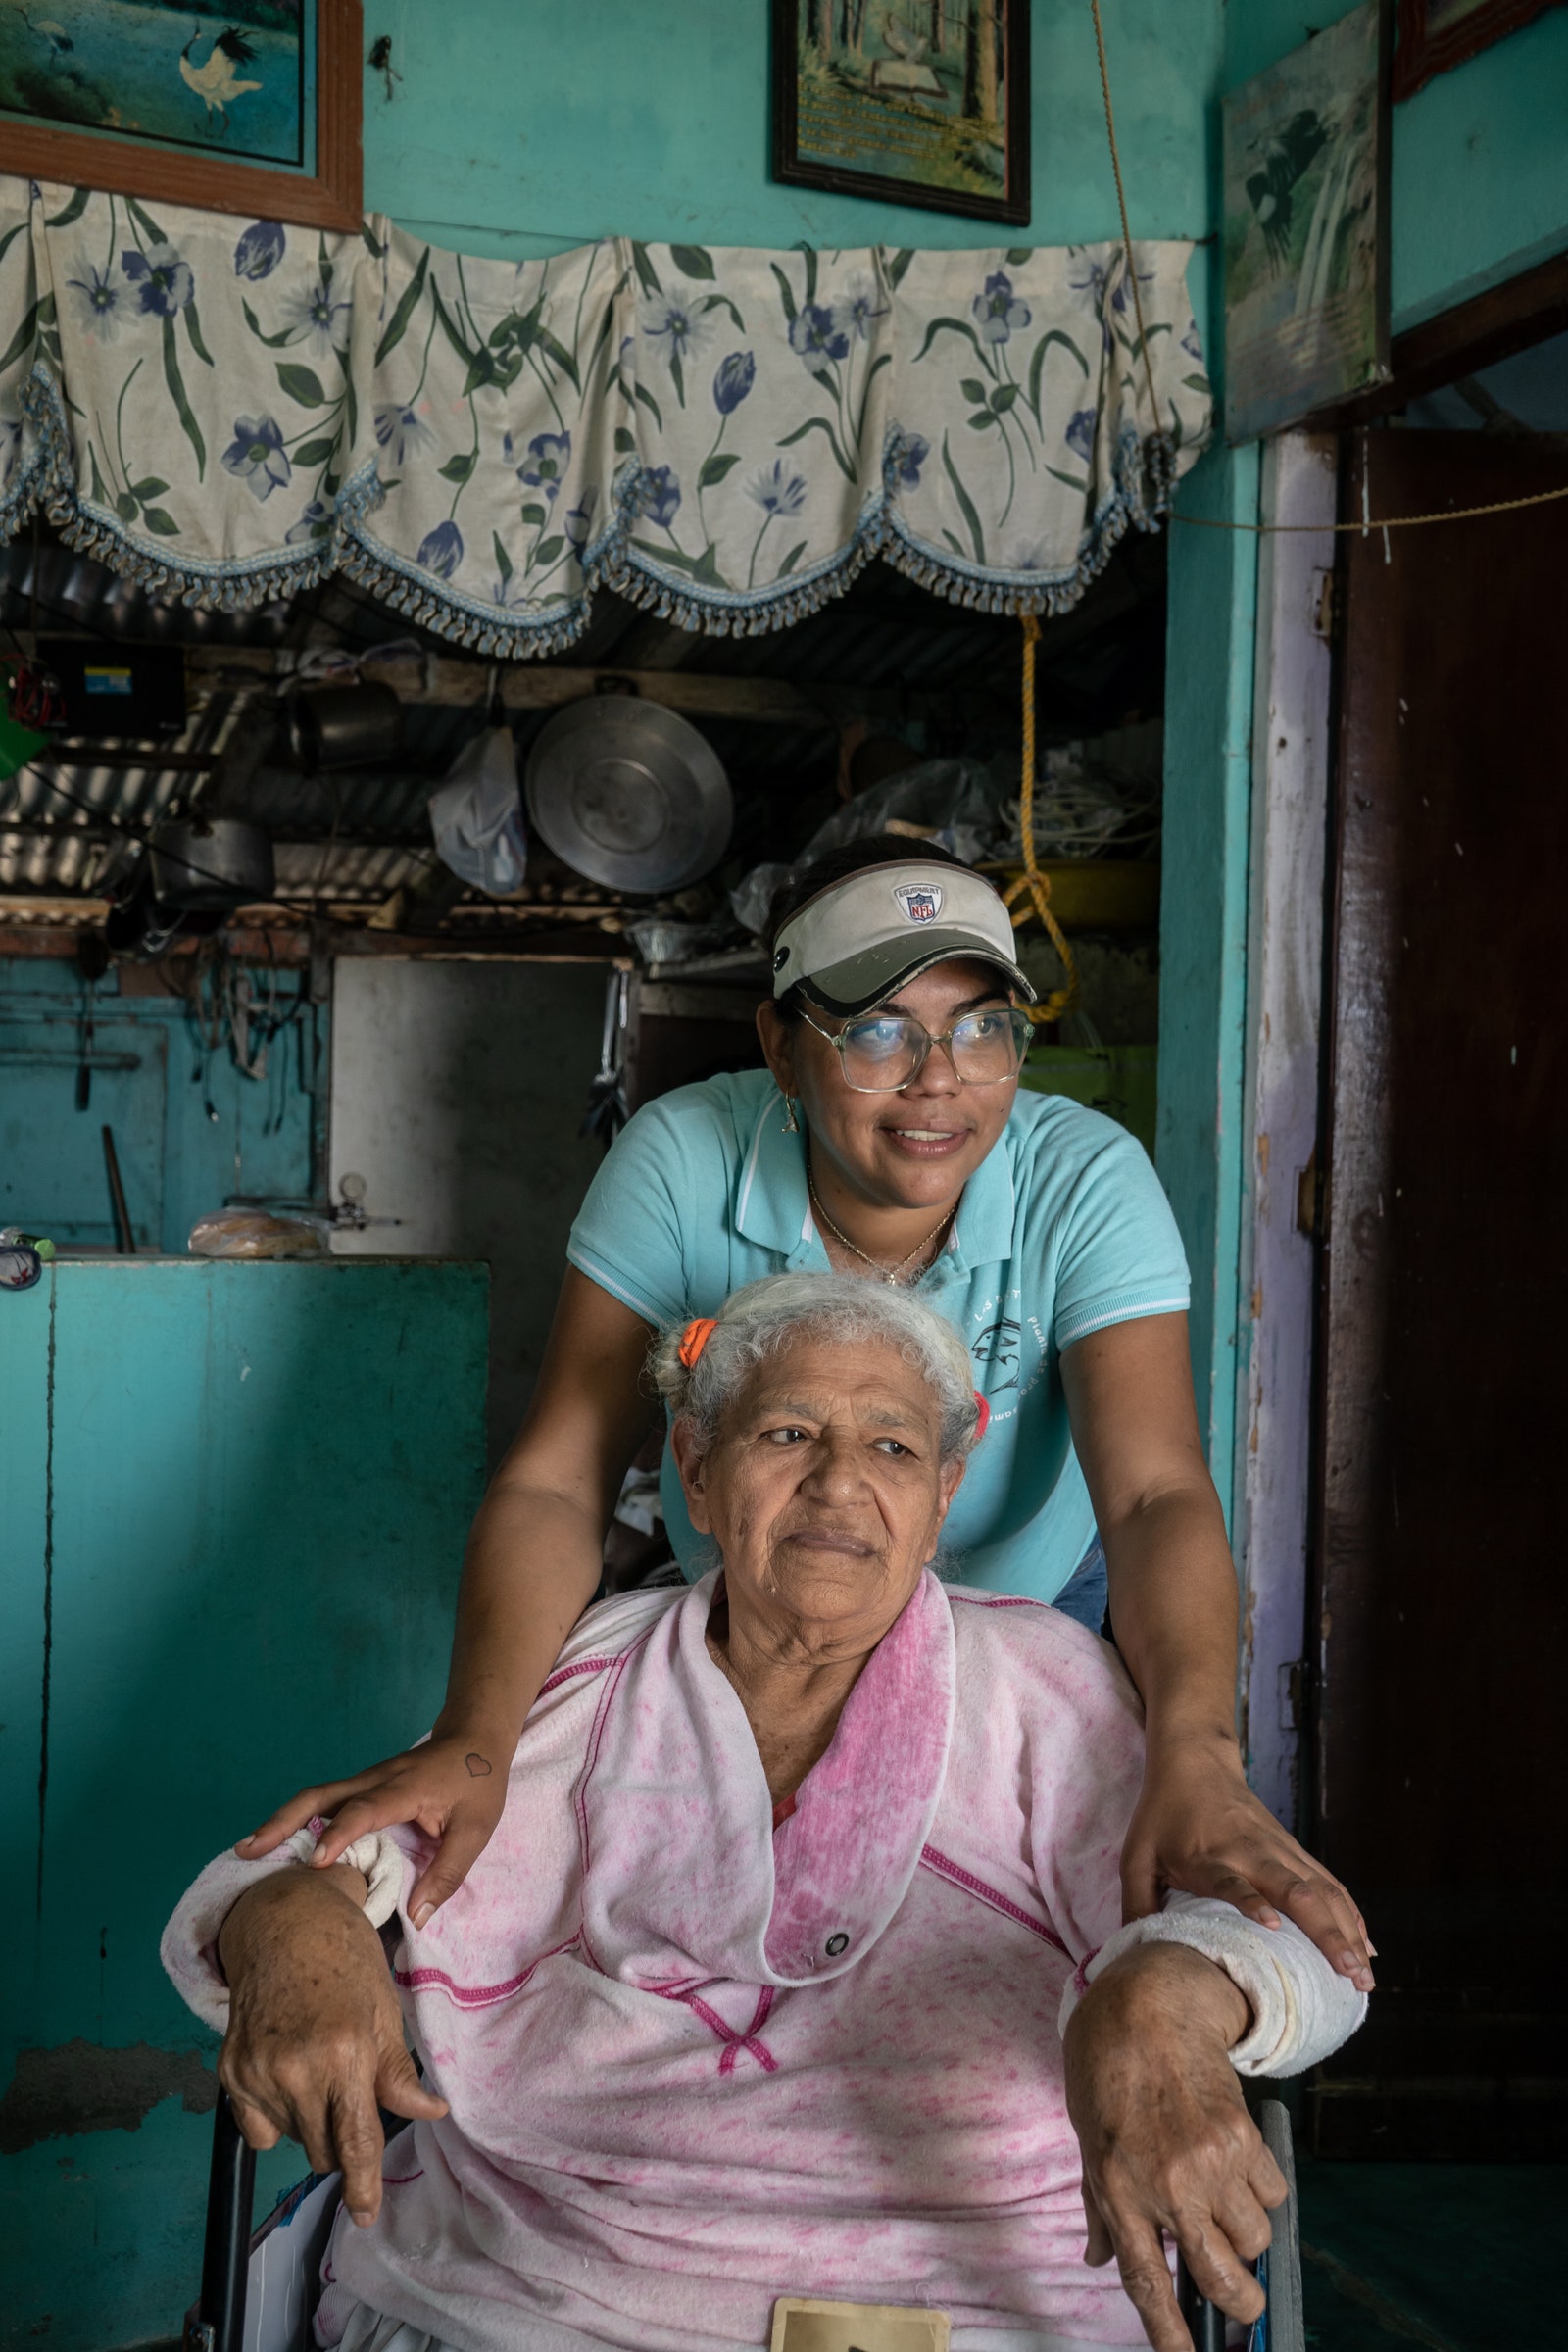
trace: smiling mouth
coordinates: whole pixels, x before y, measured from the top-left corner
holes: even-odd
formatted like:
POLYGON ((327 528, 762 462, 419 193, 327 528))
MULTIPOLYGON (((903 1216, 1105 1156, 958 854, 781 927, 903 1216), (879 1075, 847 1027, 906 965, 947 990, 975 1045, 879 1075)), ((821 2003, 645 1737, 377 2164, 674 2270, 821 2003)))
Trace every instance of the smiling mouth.
POLYGON ((903 1145, 929 1148, 950 1147, 967 1141, 970 1131, 966 1126, 953 1129, 924 1126, 889 1124, 882 1131, 903 1145))

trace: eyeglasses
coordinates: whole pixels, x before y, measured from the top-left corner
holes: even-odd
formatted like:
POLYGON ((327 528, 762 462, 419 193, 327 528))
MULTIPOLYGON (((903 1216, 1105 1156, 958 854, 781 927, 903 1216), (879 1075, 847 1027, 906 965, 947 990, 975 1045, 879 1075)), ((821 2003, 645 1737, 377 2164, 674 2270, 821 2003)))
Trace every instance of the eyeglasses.
POLYGON ((946 1032, 934 1035, 912 1016, 877 1011, 849 1021, 837 1034, 827 1031, 806 1012, 807 1023, 833 1046, 839 1055, 846 1084, 854 1091, 869 1093, 897 1092, 916 1079, 934 1047, 944 1046, 959 1083, 985 1086, 1017 1076, 1030 1041, 1031 1023, 1022 1009, 999 1007, 966 1015, 946 1032))

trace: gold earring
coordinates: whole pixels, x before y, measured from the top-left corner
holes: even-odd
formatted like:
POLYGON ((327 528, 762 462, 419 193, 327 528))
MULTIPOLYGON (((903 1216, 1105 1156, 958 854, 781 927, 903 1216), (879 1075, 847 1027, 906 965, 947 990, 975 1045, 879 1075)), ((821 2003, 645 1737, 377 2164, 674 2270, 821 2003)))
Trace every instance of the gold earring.
POLYGON ((787 1135, 799 1134, 800 1130, 793 1100, 785 1096, 786 1116, 781 1131, 787 1135))

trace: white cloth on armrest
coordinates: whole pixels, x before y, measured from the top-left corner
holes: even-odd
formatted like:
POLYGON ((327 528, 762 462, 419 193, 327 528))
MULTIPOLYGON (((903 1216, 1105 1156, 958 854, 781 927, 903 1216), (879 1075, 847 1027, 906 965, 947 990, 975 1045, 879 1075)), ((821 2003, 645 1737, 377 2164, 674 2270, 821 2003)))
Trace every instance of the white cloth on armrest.
MULTIPOLYGON (((228 1847, 214 1859, 186 1891, 163 1933, 160 1949, 163 1965, 180 1995, 201 2020, 222 2034, 228 2025, 229 1989, 217 1954, 220 1927, 240 1895, 262 1879, 310 1860, 328 1824, 317 1818, 266 1857, 248 1861, 228 1847)), ((379 1929, 396 1912, 410 1862, 387 1832, 374 1832, 357 1839, 340 1858, 367 1877, 368 1890, 364 1910, 372 1927, 379 1929)))
POLYGON ((1250 2029, 1230 2054, 1239 2074, 1276 2077, 1297 2074, 1325 2059, 1359 2028, 1367 2009, 1367 1998, 1334 1968, 1300 1929, 1284 1917, 1276 1930, 1262 1927, 1222 1900, 1174 1892, 1161 1912, 1125 1925, 1077 1972, 1064 1990, 1058 2021, 1062 2031, 1084 1990, 1111 1961, 1140 1944, 1163 1941, 1185 1943, 1220 1966, 1249 2000, 1253 2014, 1250 2029))

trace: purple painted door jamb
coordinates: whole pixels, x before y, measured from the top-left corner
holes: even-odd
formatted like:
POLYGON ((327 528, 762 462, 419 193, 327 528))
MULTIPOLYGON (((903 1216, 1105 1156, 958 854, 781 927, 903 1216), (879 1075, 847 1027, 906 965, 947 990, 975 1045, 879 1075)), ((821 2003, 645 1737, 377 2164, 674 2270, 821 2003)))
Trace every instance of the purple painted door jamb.
MULTIPOLYGON (((1325 846, 1330 751, 1333 534, 1327 528, 1263 537, 1258 584, 1244 1123, 1247 1144, 1241 1230, 1242 1350, 1238 1368, 1235 1545, 1244 1589, 1238 1717, 1251 1786, 1286 1826, 1297 1826, 1301 1675, 1305 1630, 1314 1268, 1314 1243, 1298 1218, 1301 1176, 1312 1160, 1318 1126, 1325 846)), ((1336 445, 1333 438, 1293 431, 1265 445, 1261 514, 1266 522, 1330 525, 1336 514, 1336 445)))

